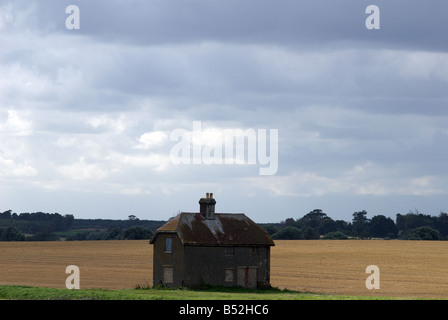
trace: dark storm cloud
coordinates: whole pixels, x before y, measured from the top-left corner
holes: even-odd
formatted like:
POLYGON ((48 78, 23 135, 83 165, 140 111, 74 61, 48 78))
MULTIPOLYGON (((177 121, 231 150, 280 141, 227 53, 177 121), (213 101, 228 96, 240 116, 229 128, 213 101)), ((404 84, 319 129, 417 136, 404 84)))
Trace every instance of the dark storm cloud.
MULTIPOLYGON (((118 41, 141 45, 149 45, 209 41, 304 46, 322 46, 336 42, 357 42, 356 46, 365 45, 432 50, 446 50, 447 42, 439 35, 445 25, 448 3, 436 0, 421 1, 417 0, 376 1, 342 0, 338 1, 316 0, 297 1, 293 0, 246 0, 242 1, 200 0, 179 1, 175 0, 131 1, 107 1, 103 0, 87 1, 76 1, 82 16, 82 26, 78 33, 95 37, 96 41, 118 41), (377 5, 381 12, 381 32, 371 32, 365 29, 366 7, 371 4, 377 5)), ((14 1, 17 9, 28 13, 26 17, 27 28, 46 32, 65 32, 65 8, 74 1, 37 1, 36 2, 22 1, 14 1)))
MULTIPOLYGON (((36 42, 29 38, 27 43, 1 57, 6 62, 16 62, 27 67, 37 69, 50 80, 57 83, 61 76, 61 70, 72 70, 67 75, 79 74, 78 83, 85 83, 93 91, 73 96, 69 102, 60 105, 89 109, 129 107, 123 95, 190 97, 192 104, 213 103, 219 94, 222 103, 259 107, 293 108, 318 102, 337 104, 343 99, 344 107, 364 108, 373 112, 443 112, 441 102, 446 96, 442 93, 447 81, 442 72, 448 67, 444 64, 429 66, 431 74, 440 69, 442 74, 419 77, 418 59, 422 60, 420 67, 428 69, 425 63, 427 56, 409 56, 403 60, 399 53, 377 50, 412 50, 419 48, 426 51, 441 48, 446 42, 439 36, 443 9, 448 5, 434 1, 427 1, 424 5, 419 1, 376 1, 381 10, 381 30, 369 31, 364 26, 367 1, 295 1, 289 0, 275 1, 167 1, 134 1, 124 4, 119 1, 77 1, 81 14, 81 29, 75 32, 65 29, 65 8, 71 1, 14 2, 15 8, 5 26, 18 34, 24 30, 44 33, 44 38, 60 34, 66 36, 36 42), (96 104, 94 97, 101 93, 102 101, 96 104), (411 78, 401 72, 411 73, 415 69, 411 78)), ((77 87, 72 85, 72 92, 76 92, 77 87)))
POLYGON ((214 41, 284 45, 317 46, 335 42, 370 42, 376 45, 403 48, 422 48, 433 50, 446 50, 447 44, 439 35, 440 29, 445 23, 444 13, 448 8, 448 4, 436 0, 424 1, 391 1, 379 0, 374 2, 381 9, 382 32, 375 34, 369 33, 364 26, 366 17, 365 8, 372 3, 367 1, 349 0, 335 1, 313 0, 302 1, 286 0, 274 1, 270 0, 222 1, 217 0, 207 1, 169 1, 136 1, 124 8, 121 2, 105 1, 86 4, 85 22, 86 32, 91 32, 100 38, 104 37, 111 41, 115 39, 142 44, 151 44, 208 41, 214 41))

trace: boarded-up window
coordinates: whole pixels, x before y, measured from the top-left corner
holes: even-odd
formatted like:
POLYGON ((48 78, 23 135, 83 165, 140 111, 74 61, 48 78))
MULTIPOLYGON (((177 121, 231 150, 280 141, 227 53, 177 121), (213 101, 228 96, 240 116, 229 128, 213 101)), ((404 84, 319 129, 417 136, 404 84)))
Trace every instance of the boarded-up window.
POLYGON ((238 267, 237 272, 237 286, 239 286, 247 288, 257 288, 257 267, 238 267))
POLYGON ((251 247, 250 249, 250 253, 248 253, 252 256, 258 256, 259 254, 259 248, 257 247, 251 247))
POLYGON ((163 283, 167 284, 169 283, 173 283, 173 266, 169 265, 170 266, 163 266, 163 283))
POLYGON ((233 256, 235 252, 235 248, 233 247, 225 247, 225 256, 233 256))
POLYGON ((165 253, 171 253, 172 251, 172 237, 169 237, 165 238, 165 253))
POLYGON ((234 282, 234 269, 225 269, 225 282, 234 282))

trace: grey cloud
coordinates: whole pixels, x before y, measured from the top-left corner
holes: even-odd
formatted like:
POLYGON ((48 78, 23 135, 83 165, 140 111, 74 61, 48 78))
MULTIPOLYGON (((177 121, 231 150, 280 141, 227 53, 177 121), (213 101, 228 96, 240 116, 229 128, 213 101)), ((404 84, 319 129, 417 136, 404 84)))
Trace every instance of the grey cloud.
MULTIPOLYGON (((446 41, 439 37, 440 26, 444 25, 448 4, 437 0, 419 1, 396 1, 378 0, 374 2, 381 8, 381 31, 375 32, 367 31, 364 25, 366 17, 365 8, 372 3, 366 1, 350 0, 336 1, 314 0, 301 1, 287 0, 274 1, 268 0, 223 1, 215 0, 208 1, 202 0, 177 1, 173 0, 135 1, 128 2, 99 0, 93 1, 80 0, 76 4, 80 7, 82 20, 78 34, 94 37, 96 41, 121 42, 145 45, 211 41, 299 46, 322 46, 329 43, 350 42, 355 46, 370 44, 376 46, 446 51, 447 47, 446 41)), ((14 1, 15 10, 13 17, 23 17, 17 21, 6 23, 20 32, 25 27, 44 34, 55 32, 66 34, 71 31, 65 30, 65 8, 73 2, 48 0, 31 3, 27 1, 14 1)))
MULTIPOLYGON (((324 203, 342 209, 334 194, 346 199, 348 210, 361 210, 364 203, 374 204, 369 195, 383 195, 396 189, 399 196, 444 192, 447 142, 446 117, 448 58, 443 33, 445 4, 438 1, 374 1, 381 9, 381 30, 369 31, 364 28, 366 1, 254 1, 177 1, 171 0, 122 2, 121 1, 77 1, 81 11, 81 30, 65 30, 65 8, 72 1, 3 1, 0 11, 2 33, 1 68, 1 125, 9 130, 0 129, 0 169, 9 173, 2 176, 2 201, 15 210, 26 184, 31 205, 44 205, 40 200, 32 201, 42 188, 63 196, 65 200, 60 206, 95 213, 103 202, 118 195, 115 207, 126 208, 132 194, 145 211, 149 205, 163 200, 177 211, 168 195, 175 195, 181 204, 189 203, 192 196, 205 188, 215 189, 238 210, 247 207, 265 221, 273 221, 266 208, 285 210, 281 219, 300 214, 295 209, 298 202, 311 206, 305 213, 324 203), (161 144, 148 148, 138 147, 143 134, 159 131, 168 136, 176 128, 191 130, 193 120, 201 120, 205 125, 227 128, 279 129, 279 172, 272 180, 258 178, 258 166, 171 166, 167 160, 170 144, 161 144), (77 197, 85 199, 92 208, 79 205, 77 197), (16 112, 17 119, 8 119, 9 112, 16 112), (247 203, 248 194, 255 200, 247 203)), ((388 208, 396 208, 399 200, 388 200, 388 208)), ((45 210, 45 206, 25 210, 45 210)))
MULTIPOLYGON (((64 30, 65 39, 50 33, 47 41, 37 45, 38 51, 33 50, 33 40, 28 38, 29 48, 23 44, 4 59, 11 62, 17 62, 36 70, 50 82, 54 83, 53 89, 61 98, 60 107, 69 106, 92 110, 130 108, 125 99, 130 95, 165 97, 182 96, 191 100, 193 104, 213 103, 218 95, 222 104, 265 105, 275 103, 275 108, 295 108, 299 104, 322 102, 336 103, 351 100, 355 108, 366 108, 383 112, 401 112, 405 109, 414 112, 441 112, 440 102, 446 97, 442 94, 447 78, 434 77, 434 72, 426 79, 399 74, 403 69, 411 70, 413 65, 403 65, 402 56, 408 55, 405 50, 388 53, 363 47, 363 43, 379 38, 393 45, 403 40, 392 41, 387 21, 402 21, 403 25, 396 23, 389 28, 396 31, 427 18, 433 10, 440 9, 431 2, 422 10, 416 2, 396 3, 382 2, 378 3, 385 16, 385 30, 367 34, 364 27, 358 28, 353 25, 365 20, 365 15, 354 14, 365 7, 358 0, 329 3, 325 1, 280 1, 212 2, 193 1, 182 7, 176 1, 134 2, 128 5, 112 1, 79 2, 82 9, 82 37, 64 30), (74 78, 69 89, 57 85, 63 70, 69 70, 64 75, 69 79, 74 78), (156 34, 153 28, 140 28, 144 21, 160 27, 156 34), (360 105, 356 100, 364 102, 369 97, 371 106, 360 105), (398 14, 412 18, 412 23, 399 18, 398 14), (339 43, 336 47, 327 46, 326 42, 339 43), (313 38, 317 46, 308 47, 313 38), (145 19, 146 14, 154 14, 150 19, 145 19), (420 107, 422 98, 425 102, 425 108, 420 107), (150 42, 158 37, 165 40, 150 42), (127 39, 125 44, 120 43, 119 39, 127 39), (223 26, 230 29, 224 33, 223 26), (82 89, 75 85, 86 85, 82 89), (209 32, 209 37, 202 35, 209 32)), ((29 24, 54 24, 57 14, 66 3, 47 1, 21 6, 29 24)), ((414 34, 412 27, 399 34, 405 38, 414 34)), ((447 63, 436 66, 439 70, 448 70, 447 63)), ((437 21, 432 20, 426 24, 431 28, 437 21)), ((419 43, 419 38, 413 37, 413 43, 419 43)))
POLYGON ((224 1, 190 1, 186 2, 168 1, 136 2, 123 8, 121 3, 113 2, 96 2, 86 10, 86 29, 92 28, 93 34, 113 40, 134 41, 140 44, 216 41, 246 43, 269 43, 279 45, 323 45, 327 43, 343 41, 371 42, 376 45, 399 47, 422 48, 436 50, 446 50, 446 43, 437 36, 440 26, 444 24, 444 12, 448 5, 436 0, 422 2, 418 1, 392 1, 379 0, 374 3, 381 8, 383 30, 378 34, 367 33, 364 24, 366 18, 365 9, 370 3, 366 1, 349 0, 341 1, 328 1, 320 0, 296 1, 290 0, 274 1, 266 0, 224 1))

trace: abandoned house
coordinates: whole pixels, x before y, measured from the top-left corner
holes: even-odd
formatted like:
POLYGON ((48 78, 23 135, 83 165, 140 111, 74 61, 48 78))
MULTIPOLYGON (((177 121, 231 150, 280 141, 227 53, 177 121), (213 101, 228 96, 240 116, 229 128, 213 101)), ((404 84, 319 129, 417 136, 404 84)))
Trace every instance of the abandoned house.
POLYGON ((157 229, 150 241, 153 246, 153 285, 161 284, 172 287, 187 286, 194 286, 202 284, 225 286, 240 286, 250 288, 255 288, 261 285, 268 285, 270 281, 270 247, 275 245, 267 232, 244 214, 215 213, 215 207, 216 201, 211 194, 207 193, 205 198, 199 199, 200 213, 192 213, 182 212, 157 229))

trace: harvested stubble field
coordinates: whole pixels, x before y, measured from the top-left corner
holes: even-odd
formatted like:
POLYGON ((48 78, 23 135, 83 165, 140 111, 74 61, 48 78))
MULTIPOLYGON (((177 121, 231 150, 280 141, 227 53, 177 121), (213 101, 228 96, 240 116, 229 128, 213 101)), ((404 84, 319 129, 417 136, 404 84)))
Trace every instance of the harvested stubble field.
MULTIPOLYGON (((288 241, 277 241, 271 252, 271 282, 273 286, 307 292, 362 296, 417 297, 428 298, 448 298, 448 242, 381 240, 316 240, 288 241), (364 272, 368 265, 377 265, 380 270, 380 289, 367 290, 365 280, 369 275, 364 272)), ((45 242, 0 242, 0 285, 24 285, 46 287, 65 288, 65 281, 68 276, 65 272, 67 265, 77 265, 80 269, 80 278, 81 288, 129 289, 139 285, 152 285, 152 247, 147 240, 137 241, 120 241, 45 242)))

